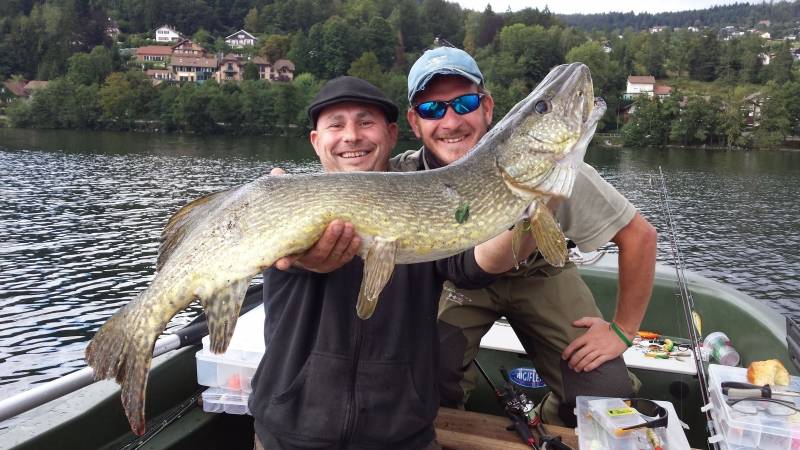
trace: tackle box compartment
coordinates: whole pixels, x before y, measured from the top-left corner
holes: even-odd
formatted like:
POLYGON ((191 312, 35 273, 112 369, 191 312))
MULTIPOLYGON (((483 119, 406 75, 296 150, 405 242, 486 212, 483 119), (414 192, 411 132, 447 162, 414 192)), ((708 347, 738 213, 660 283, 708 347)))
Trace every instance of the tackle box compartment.
POLYGON ((240 391, 235 391, 222 388, 210 388, 202 393, 202 399, 203 411, 213 413, 224 413, 241 415, 250 413, 248 406, 248 400, 249 394, 245 394, 240 391))
MULTIPOLYGON (((767 450, 792 450, 800 448, 800 413, 789 414, 786 408, 778 406, 783 412, 778 412, 770 402, 748 402, 752 404, 736 409, 727 404, 726 397, 722 394, 721 383, 726 381, 747 382, 747 368, 709 364, 709 393, 711 404, 711 415, 717 434, 709 438, 709 442, 716 442, 724 450, 754 449, 767 450)), ((800 377, 791 376, 789 386, 775 386, 784 390, 800 391, 800 377)), ((794 406, 800 408, 797 400, 793 400, 794 406)))

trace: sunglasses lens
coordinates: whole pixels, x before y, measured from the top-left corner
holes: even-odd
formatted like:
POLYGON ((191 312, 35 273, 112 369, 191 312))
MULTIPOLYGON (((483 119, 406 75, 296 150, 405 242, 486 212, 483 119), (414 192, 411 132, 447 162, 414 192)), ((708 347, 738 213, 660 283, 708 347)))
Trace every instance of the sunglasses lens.
POLYGON ((415 109, 419 116, 425 119, 441 119, 444 115, 447 107, 446 103, 439 101, 428 101, 418 104, 415 109))
POLYGON ((456 98, 451 101, 451 104, 453 108, 458 114, 463 115, 475 111, 479 107, 481 98, 479 94, 473 94, 466 94, 456 98))
POLYGON ((458 97, 449 101, 428 101, 418 104, 415 108, 418 115, 424 119, 437 120, 443 118, 449 104, 457 114, 462 115, 470 113, 474 111, 480 106, 482 94, 474 93, 470 93, 458 97))

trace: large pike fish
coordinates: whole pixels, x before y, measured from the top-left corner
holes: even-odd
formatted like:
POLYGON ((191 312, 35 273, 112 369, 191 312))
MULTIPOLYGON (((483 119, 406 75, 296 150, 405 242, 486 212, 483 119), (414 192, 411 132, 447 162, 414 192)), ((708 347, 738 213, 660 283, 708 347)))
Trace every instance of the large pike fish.
POLYGON ((312 246, 333 219, 351 221, 362 240, 360 255, 365 261, 364 274, 356 312, 363 320, 370 317, 395 265, 430 261, 452 255, 482 243, 529 217, 540 250, 551 263, 562 266, 566 257, 563 235, 545 203, 550 197, 569 197, 578 167, 606 103, 594 98, 590 73, 585 65, 577 63, 555 67, 530 95, 515 106, 478 144, 468 156, 443 169, 409 173, 336 173, 266 177, 203 197, 183 207, 169 220, 163 232, 155 277, 150 286, 117 312, 99 330, 86 349, 86 359, 95 372, 95 379, 114 378, 122 385, 122 402, 133 432, 144 433, 144 393, 155 341, 175 314, 198 298, 208 318, 211 348, 214 353, 224 353, 232 335, 244 295, 252 277, 286 255, 300 253, 312 246))

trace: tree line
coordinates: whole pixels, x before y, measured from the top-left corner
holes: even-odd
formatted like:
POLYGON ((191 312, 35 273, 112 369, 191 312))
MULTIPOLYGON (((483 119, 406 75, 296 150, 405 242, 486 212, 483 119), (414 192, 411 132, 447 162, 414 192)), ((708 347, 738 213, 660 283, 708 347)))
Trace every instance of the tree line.
MULTIPOLYGON (((24 24, 32 34, 5 34, 0 45, 0 74, 28 77, 32 74, 53 73, 51 86, 37 93, 31 102, 18 102, 6 110, 13 125, 27 126, 111 129, 152 128, 198 132, 304 132, 307 122, 302 110, 324 80, 345 74, 362 77, 382 88, 400 107, 406 106, 406 74, 412 63, 438 37, 473 54, 486 76, 488 88, 496 100, 496 121, 527 93, 557 64, 581 60, 591 68, 596 94, 604 97, 610 107, 598 130, 617 131, 620 125, 617 114, 627 106, 623 98, 628 74, 651 75, 674 87, 675 117, 682 115, 683 97, 717 97, 719 109, 744 112, 744 97, 762 90, 765 103, 781 96, 775 92, 796 79, 789 42, 771 43, 754 34, 724 41, 715 28, 696 32, 685 30, 650 33, 646 30, 584 31, 567 25, 549 11, 528 8, 517 12, 494 13, 489 6, 482 12, 462 10, 459 5, 441 0, 353 0, 339 3, 319 0, 238 1, 240 18, 232 29, 246 28, 262 37, 256 52, 274 60, 285 56, 295 62, 297 81, 284 85, 257 81, 233 85, 216 83, 152 86, 136 68, 130 71, 117 47, 101 39, 89 49, 92 24, 71 29, 80 14, 96 15, 98 8, 112 3, 121 12, 120 27, 149 26, 142 8, 149 7, 168 15, 159 2, 64 0, 42 4, 33 1, 13 0, 17 5, 30 4, 28 15, 0 19, 0 24, 24 24), (69 49, 63 62, 29 59, 11 69, 9 65, 21 62, 3 53, 5 42, 27 40, 39 55, 52 55, 50 46, 59 30, 72 38, 59 40, 81 46, 79 50, 69 49), (71 101, 57 101, 66 94, 82 99, 73 106, 88 105, 85 111, 68 111, 71 101), (251 104, 252 97, 266 103, 260 110, 251 104), (769 66, 764 64, 763 54, 774 54, 769 66)), ((191 23, 200 45, 215 45, 210 30, 219 23, 191 23)), ((663 140, 638 142, 646 146, 671 143, 668 132, 663 140)), ((779 130, 794 130, 798 117, 789 115, 785 119, 790 125, 779 130)), ((740 145, 743 140, 725 139, 725 145, 740 145)), ((208 0, 192 0, 210 7, 218 4, 208 0)), ((712 132, 707 143, 720 141, 712 132)), ((151 23, 167 22, 154 15, 151 23)), ((743 124, 740 134, 749 136, 743 124)), ((698 143, 695 138, 680 141, 698 143)), ((636 115, 648 110, 640 107, 636 115)))

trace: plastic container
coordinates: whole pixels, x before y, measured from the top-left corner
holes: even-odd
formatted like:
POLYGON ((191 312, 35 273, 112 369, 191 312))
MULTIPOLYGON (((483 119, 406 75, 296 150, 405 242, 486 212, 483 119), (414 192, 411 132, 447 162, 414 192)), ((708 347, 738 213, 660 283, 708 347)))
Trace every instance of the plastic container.
MULTIPOLYGON (((747 369, 714 364, 709 364, 709 388, 712 407, 711 411, 717 434, 713 439, 718 440, 721 447, 727 449, 793 450, 800 448, 800 414, 788 415, 774 415, 770 413, 769 403, 753 402, 753 413, 743 413, 747 408, 734 409, 726 403, 727 398, 722 394, 721 383, 726 381, 747 382, 747 369)), ((793 390, 800 390, 800 378, 791 376, 789 385, 784 389, 793 390)), ((796 399, 794 405, 800 408, 796 399)))
POLYGON ((200 385, 223 388, 249 395, 251 391, 251 381, 264 353, 263 327, 264 321, 264 309, 258 307, 239 318, 226 353, 217 355, 210 351, 210 342, 208 336, 202 338, 203 348, 196 353, 197 369, 197 381, 200 385))
MULTIPOLYGON (((593 402, 594 410, 608 406, 623 404, 621 399, 614 399, 584 396, 577 396, 576 409, 577 424, 576 433, 579 439, 579 449, 601 449, 638 450, 644 448, 652 448, 643 429, 634 430, 620 437, 615 436, 607 431, 605 426, 600 421, 595 419, 595 414, 590 407, 590 402, 593 402)), ((690 446, 682 428, 676 412, 672 404, 664 401, 656 401, 657 404, 665 408, 669 415, 668 426, 654 429, 657 435, 662 442, 665 449, 674 450, 689 450, 690 446)), ((643 423, 644 418, 639 417, 643 423)))
POLYGON ((733 346, 731 345, 730 340, 726 334, 722 332, 715 332, 708 335, 703 342, 703 346, 710 351, 711 360, 716 361, 723 365, 730 366, 738 366, 740 360, 740 356, 733 346))
POLYGON ((211 387, 217 387, 245 393, 249 393, 252 391, 251 382, 261 358, 242 359, 232 358, 226 354, 220 355, 216 355, 210 352, 206 349, 202 349, 196 353, 197 369, 197 380, 198 384, 211 387))
POLYGON ((203 411, 213 413, 224 413, 241 415, 250 413, 247 402, 249 396, 238 391, 234 391, 222 388, 210 388, 202 393, 203 411))

